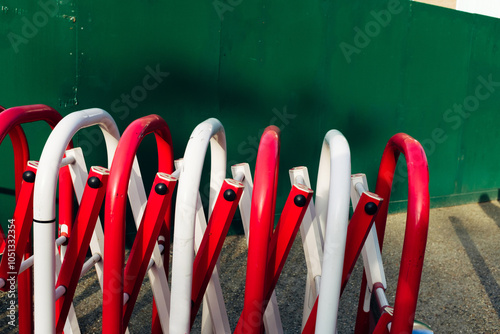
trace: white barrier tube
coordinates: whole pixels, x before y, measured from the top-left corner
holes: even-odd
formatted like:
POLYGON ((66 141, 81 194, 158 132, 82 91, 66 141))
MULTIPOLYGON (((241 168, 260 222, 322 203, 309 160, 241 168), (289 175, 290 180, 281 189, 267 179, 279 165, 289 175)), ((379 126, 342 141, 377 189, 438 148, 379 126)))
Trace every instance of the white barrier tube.
POLYGON ((325 137, 322 149, 319 168, 316 201, 316 209, 321 222, 325 222, 325 236, 320 289, 316 322, 316 333, 335 333, 337 320, 344 257, 349 213, 350 195, 350 181, 351 171, 349 146, 344 136, 338 130, 330 130, 325 137))
POLYGON ((71 157, 66 157, 61 160, 60 168, 61 167, 62 167, 73 164, 76 161, 75 158, 70 156, 71 157))
POLYGON ((44 334, 55 333, 55 245, 54 241, 55 229, 55 203, 58 174, 65 150, 73 135, 80 129, 94 125, 99 125, 103 133, 108 153, 108 160, 111 161, 116 147, 119 136, 118 128, 110 115, 102 109, 88 109, 69 114, 59 122, 50 135, 44 147, 40 160, 34 188, 34 272, 35 278, 34 283, 34 310, 35 332, 44 334))
POLYGON ((81 271, 80 276, 81 277, 82 277, 97 263, 102 260, 102 256, 100 254, 96 253, 92 255, 92 257, 87 260, 84 264, 81 271))
POLYGON ((128 301, 130 297, 130 295, 126 293, 123 293, 123 305, 125 305, 128 301))
POLYGON ((60 237, 55 240, 56 246, 61 246, 63 244, 67 241, 67 237, 63 236, 60 237))
POLYGON ((27 259, 22 262, 19 270, 19 274, 23 272, 30 267, 33 266, 34 260, 34 256, 32 255, 27 259))
MULTIPOLYGON (((34 264, 34 254, 27 259, 22 262, 19 270, 19 274, 23 272, 34 264)), ((56 246, 60 246, 66 242, 68 238, 63 236, 56 239, 56 246)))
POLYGON ((180 334, 189 333, 190 329, 191 295, 194 252, 194 238, 196 205, 205 155, 209 142, 211 146, 211 170, 210 201, 209 205, 210 213, 214 206, 217 194, 225 177, 226 165, 226 144, 223 126, 217 119, 211 118, 197 126, 192 133, 186 148, 179 181, 176 202, 172 270, 171 303, 172 307, 170 311, 170 334, 180 334))
POLYGON ((385 307, 389 306, 389 304, 384 291, 383 288, 380 287, 375 289, 375 293, 377 300, 378 305, 380 310, 382 311, 385 307))
POLYGON ((55 291, 55 300, 57 300, 63 296, 66 292, 66 287, 62 286, 58 286, 55 291))
MULTIPOLYGON (((152 257, 149 262, 147 270, 149 270, 155 263, 154 259, 152 257)), ((164 246, 161 244, 158 245, 158 246, 161 253, 163 254, 164 250, 164 246)))

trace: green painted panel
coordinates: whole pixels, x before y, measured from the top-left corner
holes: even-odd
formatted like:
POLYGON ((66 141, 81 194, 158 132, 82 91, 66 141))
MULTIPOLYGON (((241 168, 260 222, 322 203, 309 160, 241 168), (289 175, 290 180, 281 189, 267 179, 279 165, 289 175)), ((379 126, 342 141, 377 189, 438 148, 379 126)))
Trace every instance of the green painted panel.
MULTIPOLYGON (((54 1, 1 0, 0 5, 0 58, 1 62, 0 71, 2 78, 0 82, 0 105, 7 107, 22 105, 43 103, 55 107, 64 115, 71 111, 77 102, 78 79, 77 74, 77 32, 74 20, 76 11, 73 1, 63 0, 58 7, 54 1)), ((2 193, 0 197, 0 224, 5 227, 13 212, 14 194, 12 149, 8 137, 0 147, 2 162, 0 186, 2 193)), ((32 160, 38 160, 45 140, 50 132, 50 127, 39 122, 23 126, 28 138, 32 160)))
POLYGON ((407 117, 407 121, 403 130, 411 134, 423 143, 428 159, 431 176, 430 193, 432 197, 446 196, 454 193, 461 182, 460 172, 459 148, 457 144, 461 141, 462 131, 461 120, 455 111, 454 105, 463 100, 469 78, 468 73, 470 54, 470 43, 472 35, 472 21, 469 15, 451 10, 414 3, 412 9, 405 69, 405 84, 404 103, 407 117))
POLYGON ((462 101, 464 108, 466 120, 463 125, 463 137, 461 149, 461 156, 463 163, 463 171, 462 188, 456 192, 464 193, 471 192, 479 189, 500 188, 500 180, 498 173, 499 160, 497 155, 500 132, 498 125, 498 112, 500 104, 500 66, 498 62, 500 41, 492 36, 497 36, 500 31, 499 19, 490 18, 476 15, 474 19, 474 33, 471 43, 471 55, 469 71, 469 80, 467 88, 467 94, 462 101))
MULTIPOLYGON (((65 115, 75 110, 93 107, 103 108, 113 115, 121 131, 136 118, 153 113, 161 115, 169 123, 174 141, 175 158, 181 157, 191 132, 197 124, 210 117, 218 117, 225 126, 229 163, 247 162, 254 168, 259 136, 267 125, 274 124, 282 129, 278 208, 279 213, 289 190, 288 169, 300 165, 308 165, 313 185, 316 177, 322 140, 328 130, 335 128, 343 132, 351 146, 353 172, 365 172, 373 189, 381 155, 388 139, 397 132, 406 132, 422 142, 428 156, 431 179, 430 189, 433 206, 458 204, 494 196, 498 187, 496 145, 500 134, 496 125, 499 121, 500 90, 499 25, 499 20, 403 0, 349 1, 230 1, 220 0, 194 3, 151 1, 58 1, 35 2, 24 0, 0 0, 0 57, 1 61, 0 105, 9 106, 37 103, 49 104, 65 115), (480 102, 469 115, 458 106, 474 102, 480 102)), ((79 131, 76 140, 88 156, 88 165, 107 163, 102 137, 96 127, 79 131)), ((151 184, 156 167, 154 138, 146 138, 138 153, 147 188, 151 184)), ((397 183, 393 193, 391 211, 403 210, 406 203, 406 169, 403 160, 397 167, 397 183)), ((12 178, 0 179, 0 223, 5 225, 12 207, 12 178)), ((32 157, 38 158, 49 130, 30 124, 27 129, 32 145, 32 157)), ((12 175, 12 150, 6 141, 0 148, 3 175, 12 175)), ((202 197, 207 199, 209 179, 204 176, 201 187, 202 197)))

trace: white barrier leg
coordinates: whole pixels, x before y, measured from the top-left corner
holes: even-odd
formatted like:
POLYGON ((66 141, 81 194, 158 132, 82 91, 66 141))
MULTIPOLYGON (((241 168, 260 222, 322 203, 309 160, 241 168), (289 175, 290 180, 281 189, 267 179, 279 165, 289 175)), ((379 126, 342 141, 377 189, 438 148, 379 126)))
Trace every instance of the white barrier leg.
MULTIPOLYGON (((301 236, 305 257, 307 268, 307 277, 302 320, 302 327, 303 329, 314 305, 316 299, 319 293, 317 286, 321 278, 321 265, 323 258, 323 249, 324 237, 317 217, 313 200, 311 200, 308 207, 301 224, 300 229, 301 236)), ((309 188, 311 188, 307 167, 296 167, 289 170, 291 184, 302 184, 309 188)))
MULTIPOLYGON (((365 294, 363 309, 365 312, 369 312, 370 307, 371 293, 372 293, 371 289, 375 283, 380 282, 386 290, 387 285, 377 233, 375 225, 373 225, 366 240, 361 252, 365 271, 367 279, 367 288, 365 294)), ((351 178, 351 198, 354 210, 355 209, 359 201, 362 192, 369 190, 367 180, 365 174, 354 174, 351 178)))

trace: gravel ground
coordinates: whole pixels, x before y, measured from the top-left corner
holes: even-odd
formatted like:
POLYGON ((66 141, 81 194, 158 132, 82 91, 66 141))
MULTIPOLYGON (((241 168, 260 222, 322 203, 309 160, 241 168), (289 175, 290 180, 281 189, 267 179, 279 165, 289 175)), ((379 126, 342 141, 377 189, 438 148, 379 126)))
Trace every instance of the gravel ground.
MULTIPOLYGON (((500 204, 496 202, 432 209, 427 249, 416 318, 430 325, 436 333, 500 333, 500 204)), ((279 281, 276 291, 285 333, 300 333, 306 267, 300 240, 296 240, 279 281)), ((242 236, 231 236, 226 239, 222 253, 220 270, 222 286, 230 320, 233 329, 242 310, 246 259, 246 242, 242 236)), ((75 305, 82 333, 99 333, 101 329, 101 294, 93 269, 81 279, 75 298, 75 305)), ((388 283, 387 294, 389 301, 393 302, 404 230, 405 214, 389 215, 383 255, 388 283)), ((357 265, 341 300, 338 323, 339 333, 353 333, 362 268, 360 260, 357 265)), ((131 333, 146 333, 150 331, 151 308, 152 295, 147 278, 134 310, 129 328, 131 333)), ((8 325, 5 309, 8 299, 3 292, 0 296, 0 333, 16 333, 17 329, 8 325)), ((198 318, 192 333, 200 332, 200 320, 198 318)))

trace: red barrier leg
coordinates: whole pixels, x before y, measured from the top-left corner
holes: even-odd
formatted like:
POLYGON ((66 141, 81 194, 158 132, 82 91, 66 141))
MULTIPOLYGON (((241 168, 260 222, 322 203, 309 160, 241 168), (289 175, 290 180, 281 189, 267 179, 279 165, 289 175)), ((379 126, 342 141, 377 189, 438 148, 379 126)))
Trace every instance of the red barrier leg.
POLYGON ((373 224, 377 216, 378 210, 383 199, 374 193, 369 192, 365 192, 361 195, 358 206, 354 212, 348 227, 346 239, 346 244, 342 279, 341 292, 342 293, 346 286, 356 262, 361 252, 363 246, 373 224))
POLYGON ((82 197, 80 205, 75 222, 72 236, 69 240, 65 257, 61 267, 56 286, 57 287, 61 286, 66 288, 66 293, 56 301, 56 333, 62 333, 67 316, 69 311, 85 260, 86 255, 103 201, 106 190, 109 172, 107 169, 100 167, 92 167, 82 197))
POLYGON ((191 317, 191 327, 193 324, 202 301, 204 294, 217 261, 221 252, 222 246, 239 203, 243 189, 242 183, 229 179, 225 179, 220 191, 211 216, 208 223, 193 264, 193 278, 191 298, 192 298, 191 317))
POLYGON ((263 308, 265 309, 278 280, 298 231, 301 223, 313 194, 312 190, 302 185, 293 185, 286 202, 272 237, 269 248, 270 250, 267 265, 265 296, 263 308))
POLYGON ((59 236, 66 236, 69 240, 71 235, 73 218, 73 186, 69 166, 65 166, 60 169, 59 176, 59 221, 58 219, 59 227, 59 236))
POLYGON ((177 179, 165 173, 158 173, 152 187, 145 211, 126 265, 124 276, 124 293, 129 294, 129 300, 124 304, 123 328, 127 327, 138 295, 152 255, 153 249, 158 238, 167 209, 168 208, 177 179))

